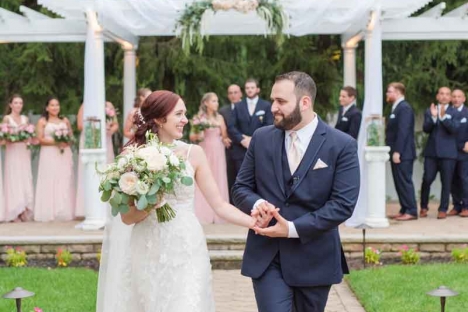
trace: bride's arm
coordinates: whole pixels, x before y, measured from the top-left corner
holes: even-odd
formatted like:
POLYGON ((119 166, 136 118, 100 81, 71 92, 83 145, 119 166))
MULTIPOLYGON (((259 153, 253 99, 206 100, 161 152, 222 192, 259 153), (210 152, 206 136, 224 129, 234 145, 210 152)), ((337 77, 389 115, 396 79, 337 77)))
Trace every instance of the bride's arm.
POLYGON ((207 201, 217 215, 230 223, 250 228, 254 227, 256 220, 250 216, 244 213, 235 207, 231 205, 222 198, 215 180, 214 179, 209 166, 207 159, 203 150, 200 146, 193 145, 191 151, 190 157, 193 161, 195 170, 195 179, 198 186, 207 201))
POLYGON ((141 210, 141 211, 137 209, 135 205, 129 203, 129 211, 126 213, 121 215, 122 222, 127 225, 135 224, 140 222, 144 220, 148 215, 147 211, 141 210))

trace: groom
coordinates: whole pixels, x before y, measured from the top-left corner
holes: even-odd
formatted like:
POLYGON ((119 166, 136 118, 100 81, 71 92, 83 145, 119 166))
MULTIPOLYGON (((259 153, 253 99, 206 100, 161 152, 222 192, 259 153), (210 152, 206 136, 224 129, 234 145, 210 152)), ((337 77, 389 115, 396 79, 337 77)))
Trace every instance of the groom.
POLYGON ((338 226, 352 215, 359 193, 360 175, 356 141, 351 137, 326 125, 314 111, 316 85, 310 76, 302 72, 290 72, 277 77, 271 93, 274 126, 268 126, 257 130, 254 134, 232 192, 235 205, 245 212, 258 218, 257 227, 249 232, 242 267, 242 274, 252 278, 259 312, 320 312, 324 311, 331 285, 341 282, 344 273, 349 273, 341 245, 338 226))

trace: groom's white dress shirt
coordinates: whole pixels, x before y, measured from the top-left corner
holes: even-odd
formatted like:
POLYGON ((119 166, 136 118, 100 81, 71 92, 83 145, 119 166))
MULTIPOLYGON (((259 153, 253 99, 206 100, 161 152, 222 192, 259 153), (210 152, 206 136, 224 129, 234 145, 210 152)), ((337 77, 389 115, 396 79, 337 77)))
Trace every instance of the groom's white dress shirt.
MULTIPOLYGON (((318 119, 316 113, 314 119, 308 124, 302 128, 296 131, 297 135, 297 141, 300 153, 301 153, 301 160, 304 155, 307 149, 313 135, 318 125, 318 119)), ((295 225, 292 221, 288 221, 289 232, 288 235, 289 238, 299 238, 295 225)), ((285 133, 285 150, 288 151, 290 147, 291 141, 290 133, 293 131, 288 129, 285 133)), ((260 198, 254 205, 253 210, 260 204, 266 200, 260 198)))

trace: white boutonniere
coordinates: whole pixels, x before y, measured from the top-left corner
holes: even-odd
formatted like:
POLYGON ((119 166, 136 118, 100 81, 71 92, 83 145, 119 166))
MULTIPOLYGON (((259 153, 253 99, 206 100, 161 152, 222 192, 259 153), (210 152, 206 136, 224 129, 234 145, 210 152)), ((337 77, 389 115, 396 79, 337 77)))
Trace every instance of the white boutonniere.
POLYGON ((344 121, 348 121, 348 118, 346 117, 342 117, 342 119, 340 120, 344 121))
POLYGON ((461 123, 466 123, 467 122, 467 118, 465 116, 461 121, 461 123))
POLYGON ((395 118, 395 114, 391 114, 390 117, 390 119, 394 119, 395 118))

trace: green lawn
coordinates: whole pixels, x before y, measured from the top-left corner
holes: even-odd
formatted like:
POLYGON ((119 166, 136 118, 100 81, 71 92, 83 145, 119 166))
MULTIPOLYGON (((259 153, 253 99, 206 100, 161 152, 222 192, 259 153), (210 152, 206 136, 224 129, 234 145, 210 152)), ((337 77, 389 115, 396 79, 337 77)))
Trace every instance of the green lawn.
POLYGON ((442 285, 444 285, 460 293, 457 297, 452 297, 447 299, 446 312, 468 312, 468 265, 464 264, 434 264, 432 265, 420 265, 412 266, 394 265, 371 269, 357 271, 353 271, 348 278, 349 283, 367 312, 433 312, 440 311, 440 302, 439 298, 430 297, 425 293, 442 285))
MULTIPOLYGON (((28 268, 0 268, 0 294, 2 295, 7 292, 18 286, 36 293, 35 296, 24 300, 22 306, 22 312, 32 312, 35 306, 42 308, 44 312, 94 312, 95 308, 97 281, 98 273, 89 269, 75 268, 54 269, 28 268)), ((0 298, 0 312, 16 312, 14 300, 9 300, 0 298)))

